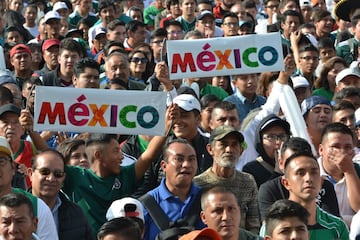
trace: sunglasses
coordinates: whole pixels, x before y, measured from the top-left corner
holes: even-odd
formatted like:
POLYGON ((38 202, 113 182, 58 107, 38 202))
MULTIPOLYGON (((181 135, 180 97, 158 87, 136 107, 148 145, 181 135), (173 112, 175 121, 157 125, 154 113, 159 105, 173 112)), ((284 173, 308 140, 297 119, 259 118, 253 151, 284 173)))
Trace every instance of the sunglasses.
POLYGON ((148 61, 148 59, 144 57, 144 58, 133 57, 131 60, 131 62, 138 63, 140 61, 142 63, 147 63, 148 61))
POLYGON ((39 168, 35 169, 38 170, 41 175, 46 176, 50 175, 52 172, 53 174, 56 178, 62 178, 65 174, 65 172, 60 170, 56 170, 52 171, 48 168, 39 168))

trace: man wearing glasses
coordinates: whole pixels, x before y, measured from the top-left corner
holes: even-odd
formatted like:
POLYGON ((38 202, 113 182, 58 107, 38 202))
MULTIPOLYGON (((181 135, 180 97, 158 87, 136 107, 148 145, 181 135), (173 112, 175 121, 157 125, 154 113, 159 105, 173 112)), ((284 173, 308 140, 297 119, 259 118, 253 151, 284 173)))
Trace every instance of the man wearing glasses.
POLYGON ((60 189, 65 179, 65 174, 64 170, 65 166, 65 159, 59 152, 50 149, 42 152, 35 157, 30 170, 30 174, 32 182, 32 194, 41 199, 46 203, 52 212, 59 237, 59 239, 93 239, 91 228, 81 208, 76 204, 70 201, 60 189))

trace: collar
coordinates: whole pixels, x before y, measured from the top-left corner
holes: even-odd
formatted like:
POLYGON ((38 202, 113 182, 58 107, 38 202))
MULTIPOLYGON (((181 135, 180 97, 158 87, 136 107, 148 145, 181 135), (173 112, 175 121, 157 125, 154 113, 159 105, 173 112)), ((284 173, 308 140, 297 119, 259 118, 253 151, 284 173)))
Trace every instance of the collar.
MULTIPOLYGON (((165 179, 167 178, 163 178, 159 186, 159 195, 162 201, 163 200, 167 200, 171 198, 178 197, 174 195, 167 189, 165 182, 165 179)), ((200 188, 198 187, 197 187, 192 181, 191 186, 188 196, 187 197, 187 200, 189 197, 192 198, 200 191, 200 188)))

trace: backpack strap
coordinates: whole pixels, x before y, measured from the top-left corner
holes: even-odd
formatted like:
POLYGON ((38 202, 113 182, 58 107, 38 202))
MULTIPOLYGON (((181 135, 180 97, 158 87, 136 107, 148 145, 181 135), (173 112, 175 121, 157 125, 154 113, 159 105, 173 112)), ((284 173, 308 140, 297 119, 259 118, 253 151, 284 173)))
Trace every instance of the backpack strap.
POLYGON ((157 226, 161 231, 163 231, 169 228, 170 222, 168 217, 160 207, 151 195, 147 194, 145 194, 139 198, 139 202, 140 200, 146 208, 153 220, 157 226))

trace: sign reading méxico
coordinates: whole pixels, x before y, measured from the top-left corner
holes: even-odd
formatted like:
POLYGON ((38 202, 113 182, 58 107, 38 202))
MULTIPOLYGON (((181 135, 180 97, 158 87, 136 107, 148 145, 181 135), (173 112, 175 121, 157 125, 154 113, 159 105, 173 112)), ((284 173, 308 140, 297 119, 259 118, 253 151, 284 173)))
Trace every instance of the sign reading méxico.
POLYGON ((200 77, 218 76, 242 74, 257 73, 269 71, 279 71, 284 69, 283 58, 280 33, 259 34, 254 34, 241 36, 229 37, 211 38, 191 40, 179 40, 167 41, 167 48, 168 60, 170 71, 170 79, 174 80, 176 79, 200 77))
POLYGON ((165 135, 165 129, 166 94, 162 92, 130 91, 120 91, 97 89, 85 89, 36 86, 35 102, 34 129, 38 131, 46 130, 53 131, 84 132, 111 133, 116 134, 135 134, 158 135, 165 135))

